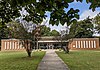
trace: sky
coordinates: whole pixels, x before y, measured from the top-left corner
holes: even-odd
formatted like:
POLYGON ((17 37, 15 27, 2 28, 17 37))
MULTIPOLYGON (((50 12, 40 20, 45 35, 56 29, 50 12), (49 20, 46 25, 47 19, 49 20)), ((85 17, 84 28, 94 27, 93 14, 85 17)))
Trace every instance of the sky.
MULTIPOLYGON (((82 4, 81 2, 77 2, 75 1, 69 4, 69 6, 66 10, 66 13, 70 8, 79 9, 80 10, 79 15, 80 15, 80 19, 78 20, 82 20, 88 17, 89 16, 91 17, 89 18, 94 18, 100 11, 100 7, 95 9, 94 13, 90 8, 89 10, 90 3, 87 4, 85 0, 83 0, 82 4)), ((56 29, 54 30, 60 31, 65 29, 67 25, 62 26, 60 23, 58 26, 54 25, 55 26, 50 25, 48 22, 44 25, 46 25, 52 29, 52 30, 56 29)), ((45 13, 49 16, 47 18, 49 21, 50 17, 50 13, 49 12, 45 13)), ((46 22, 45 19, 43 23, 46 22)))

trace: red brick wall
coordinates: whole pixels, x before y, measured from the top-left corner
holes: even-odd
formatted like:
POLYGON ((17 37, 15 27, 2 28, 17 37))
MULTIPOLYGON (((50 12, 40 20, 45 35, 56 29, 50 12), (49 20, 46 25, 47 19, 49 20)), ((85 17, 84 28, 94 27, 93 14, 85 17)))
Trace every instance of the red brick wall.
POLYGON ((90 50, 95 49, 99 49, 100 48, 99 45, 99 38, 73 38, 75 39, 71 39, 70 38, 69 43, 68 47, 72 50, 77 50, 88 49, 92 49, 90 50))
POLYGON ((21 43, 20 45, 20 40, 16 39, 2 39, 1 42, 1 51, 11 51, 18 50, 16 51, 21 50, 25 50, 24 47, 22 47, 21 43))

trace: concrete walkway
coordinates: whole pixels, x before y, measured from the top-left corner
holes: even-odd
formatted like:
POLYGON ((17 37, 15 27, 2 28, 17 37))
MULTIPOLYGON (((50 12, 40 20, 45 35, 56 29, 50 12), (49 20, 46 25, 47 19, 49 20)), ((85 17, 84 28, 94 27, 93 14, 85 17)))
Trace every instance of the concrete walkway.
POLYGON ((67 66, 58 56, 55 52, 54 50, 48 50, 47 49, 46 54, 43 58, 39 65, 37 70, 69 70, 67 66))

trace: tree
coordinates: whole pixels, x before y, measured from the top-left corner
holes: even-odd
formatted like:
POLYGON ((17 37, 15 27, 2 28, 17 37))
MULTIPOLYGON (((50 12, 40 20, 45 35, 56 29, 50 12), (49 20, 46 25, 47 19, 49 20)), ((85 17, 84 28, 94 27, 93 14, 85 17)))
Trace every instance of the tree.
MULTIPOLYGON (((33 21, 35 23, 41 23, 46 16, 45 14, 47 10, 48 11, 51 12, 50 20, 49 23, 53 25, 56 24, 57 26, 60 22, 63 26, 66 22, 69 25, 74 21, 79 18, 78 12, 80 11, 77 9, 75 10, 72 8, 66 13, 64 9, 67 9, 69 5, 69 3, 71 3, 75 0, 63 0, 65 1, 61 0, 23 0, 25 1, 21 0, 0 0, 0 18, 2 21, 2 35, 1 37, 5 35, 3 32, 4 31, 3 28, 6 28, 5 23, 6 23, 14 19, 15 18, 20 16, 20 10, 21 12, 22 8, 26 8, 24 9, 28 12, 27 16, 26 13, 24 16, 24 13, 22 17, 28 21, 33 21)), ((96 7, 99 7, 100 6, 100 2, 98 1, 86 0, 87 3, 91 3, 90 8, 91 9, 94 11, 96 7)), ((76 0, 81 2, 84 0, 76 0)))
POLYGON ((76 23, 74 23, 71 25, 69 35, 71 35, 71 38, 85 38, 92 37, 93 33, 93 29, 94 27, 91 19, 89 19, 89 16, 88 18, 82 21, 80 21, 76 23))
POLYGON ((58 31, 54 30, 51 31, 51 28, 46 26, 47 25, 43 25, 42 27, 41 25, 40 33, 41 31, 41 36, 59 36, 60 35, 58 31))
POLYGON ((50 27, 48 27, 44 25, 42 26, 41 27, 40 31, 41 29, 40 33, 41 31, 41 36, 51 36, 51 31, 50 27))
MULTIPOLYGON (((8 38, 13 38, 20 39, 20 41, 25 49, 26 49, 27 52, 29 57, 31 57, 31 55, 33 44, 32 40, 34 39, 33 34, 29 32, 28 32, 27 28, 26 28, 21 24, 23 23, 19 23, 15 21, 11 22, 10 21, 7 25, 9 31, 8 38)), ((28 27, 28 26, 27 25, 27 27, 28 27)))
MULTIPOLYGON (((25 19, 30 20, 31 20, 36 23, 38 23, 42 21, 44 19, 41 19, 46 17, 45 12, 46 14, 46 10, 47 11, 51 12, 50 17, 50 22, 52 25, 56 24, 57 26, 59 23, 60 22, 63 26, 65 23, 65 21, 68 25, 76 19, 79 18, 78 12, 80 11, 76 9, 75 11, 72 7, 67 13, 66 13, 64 9, 67 9, 69 5, 70 2, 71 4, 74 0, 27 0, 29 1, 25 0, 24 1, 16 0, 8 0, 11 1, 11 5, 15 7, 18 6, 25 7, 25 8, 29 14, 29 15, 26 16, 25 19)), ((99 7, 100 6, 100 2, 98 1, 90 0, 86 0, 87 3, 91 3, 90 8, 91 9, 94 11, 96 7, 99 7)), ((83 2, 82 1, 84 0, 75 0, 77 1, 83 2)))
POLYGON ((1 26, 2 26, 1 31, 2 32, 1 37, 4 38, 5 38, 5 36, 4 29, 7 28, 5 24, 9 22, 10 21, 11 21, 15 18, 20 15, 18 11, 19 9, 19 7, 12 8, 11 3, 10 5, 10 0, 8 1, 4 0, 0 0, 0 12, 1 26))
MULTIPOLYGON (((3 28, 6 28, 5 23, 6 23, 14 19, 15 18, 20 16, 20 10, 21 12, 22 8, 26 8, 24 9, 28 12, 27 16, 26 14, 22 16, 22 17, 28 21, 33 21, 35 23, 41 23, 46 16, 45 14, 47 10, 48 11, 51 12, 50 20, 49 23, 53 25, 56 24, 57 26, 60 22, 63 26, 66 22, 69 25, 74 21, 79 18, 78 12, 80 11, 77 9, 75 10, 72 8, 66 13, 64 9, 67 9, 69 5, 70 2, 71 4, 74 0, 6 0, 8 1, 4 0, 0 0, 0 19, 2 20, 2 38, 5 34, 3 32, 4 31, 3 28)), ((90 8, 91 9, 94 11, 96 7, 100 7, 100 3, 99 1, 91 0, 86 0, 87 3, 91 3, 90 8)), ((83 2, 82 1, 84 0, 75 0, 77 1, 83 2)))
POLYGON ((93 20, 95 25, 95 28, 99 34, 100 32, 100 13, 98 14, 97 15, 93 20))
POLYGON ((60 33, 58 31, 54 30, 51 31, 51 36, 60 36, 60 33))
POLYGON ((24 39, 29 39, 27 38, 28 36, 27 37, 28 33, 27 31, 21 23, 17 23, 16 21, 11 21, 13 22, 9 22, 7 25, 7 27, 9 31, 9 36, 10 34, 9 38, 24 39))
POLYGON ((65 53, 69 53, 69 49, 67 44, 66 42, 66 46, 63 46, 63 40, 67 40, 66 35, 66 30, 61 30, 60 34, 60 38, 59 38, 61 42, 61 47, 65 53))

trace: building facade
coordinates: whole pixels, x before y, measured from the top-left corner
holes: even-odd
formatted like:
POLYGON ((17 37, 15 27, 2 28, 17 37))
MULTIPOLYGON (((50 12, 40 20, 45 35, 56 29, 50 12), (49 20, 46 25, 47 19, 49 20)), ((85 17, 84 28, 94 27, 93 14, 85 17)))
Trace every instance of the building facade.
POLYGON ((99 49, 100 48, 99 45, 99 38, 73 38, 75 39, 70 39, 69 42, 69 46, 68 44, 69 49, 74 50, 80 50, 85 49, 83 50, 87 49, 88 51, 88 49, 92 50, 95 49, 99 49))
MULTIPOLYGON (((30 48, 35 49, 58 49, 63 47, 67 47, 71 50, 89 50, 100 49, 99 44, 99 38, 76 38, 68 40, 61 40, 60 37, 50 36, 49 37, 47 36, 39 38, 38 37, 38 42, 37 40, 36 45, 32 45, 32 47, 30 48)), ((18 39, 2 39, 1 42, 1 51, 19 51, 24 50, 28 48, 30 47, 26 47, 26 48, 22 46, 22 42, 18 39)), ((26 42, 24 46, 28 46, 26 45, 30 46, 30 44, 32 41, 29 40, 30 43, 29 44, 26 44, 26 42)))
POLYGON ((40 40, 36 41, 38 42, 38 48, 43 49, 57 49, 62 47, 60 46, 65 46, 65 48, 68 41, 66 40, 61 40, 60 36, 45 36, 38 39, 40 40))
POLYGON ((16 51, 21 50, 25 50, 21 43, 19 39, 2 39, 1 42, 1 51, 13 51, 18 50, 16 51))

